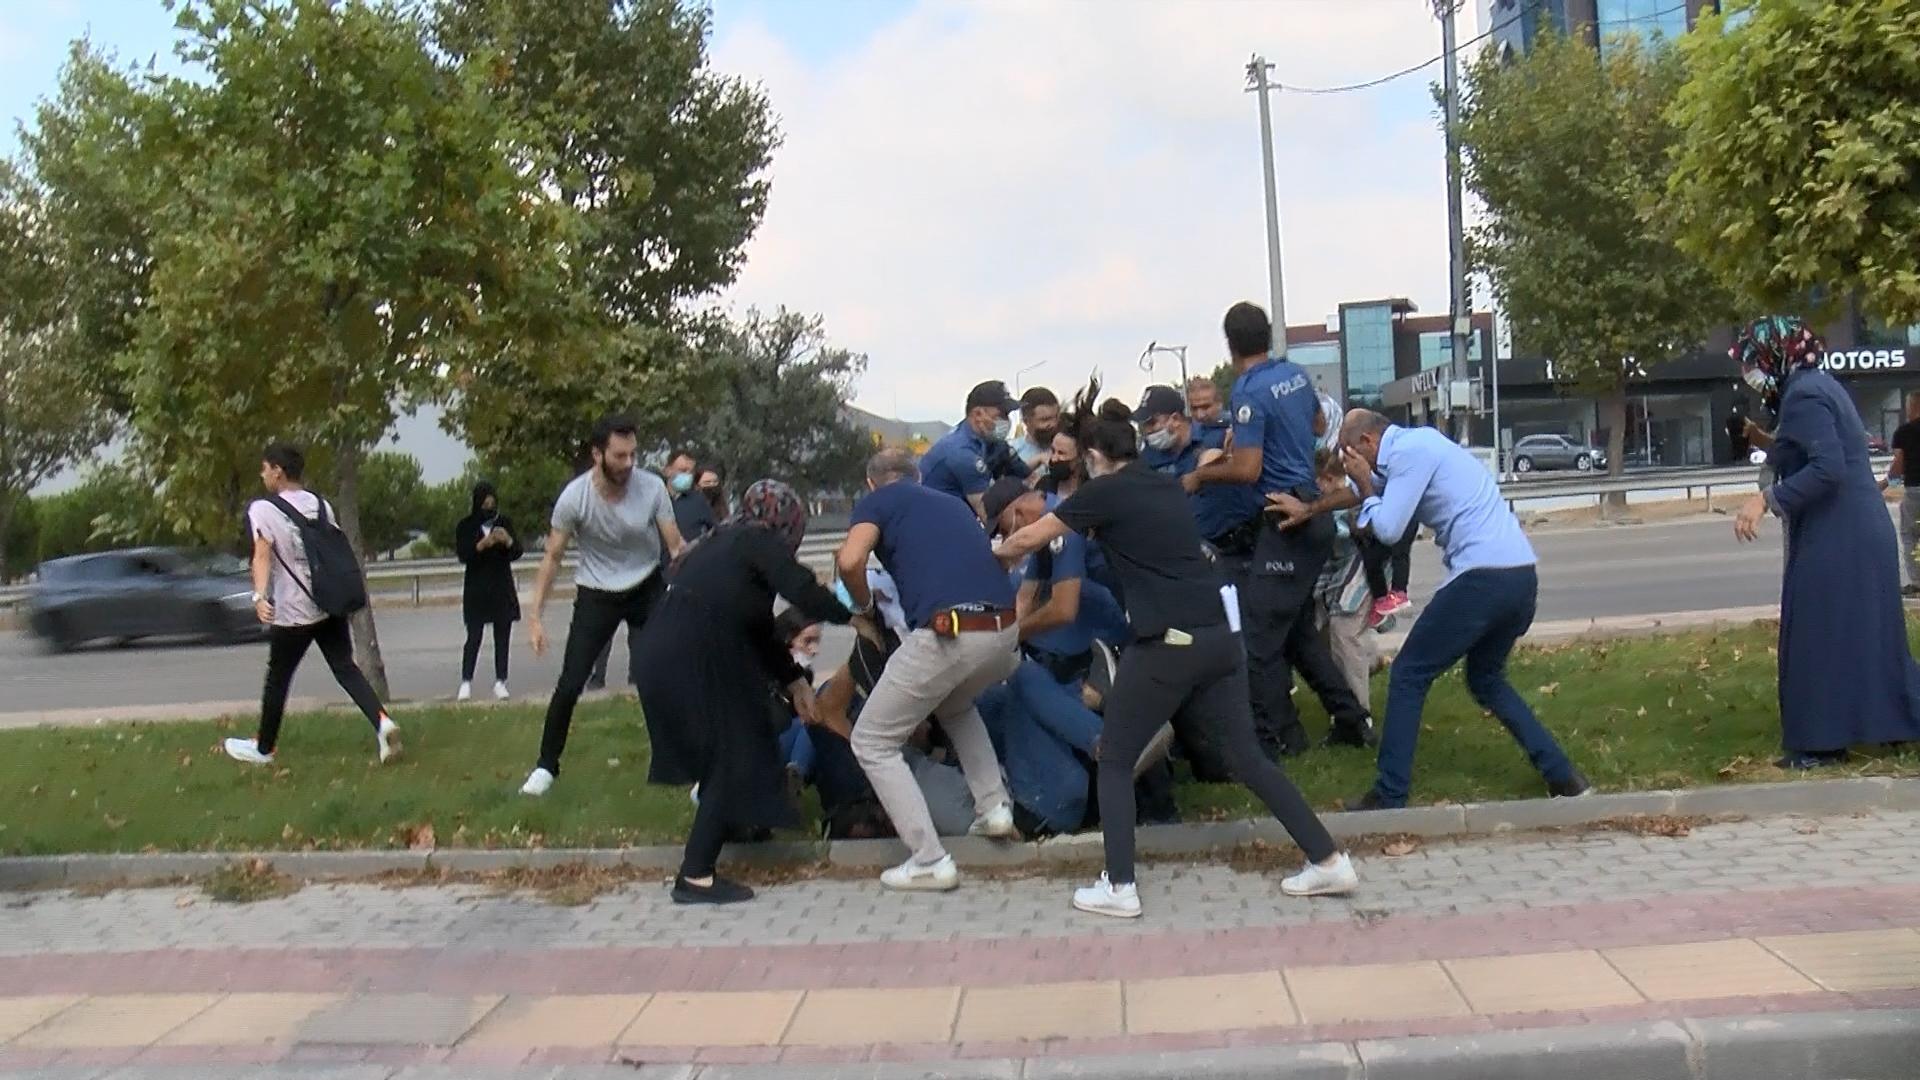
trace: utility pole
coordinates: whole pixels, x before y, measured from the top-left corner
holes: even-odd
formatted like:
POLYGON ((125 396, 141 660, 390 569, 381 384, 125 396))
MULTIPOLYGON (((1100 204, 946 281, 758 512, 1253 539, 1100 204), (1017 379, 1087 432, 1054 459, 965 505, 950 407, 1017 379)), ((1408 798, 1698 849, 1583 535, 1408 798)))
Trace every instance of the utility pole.
POLYGON ((1258 94, 1264 185, 1270 289, 1270 317, 1274 332, 1274 356, 1286 358, 1287 350, 1276 177, 1271 126, 1268 74, 1274 66, 1255 53, 1246 68, 1250 91, 1258 94))
MULTIPOLYGON (((1468 379, 1468 341, 1472 330, 1464 236, 1462 163, 1458 135, 1459 113, 1459 91, 1457 73, 1457 38, 1455 21, 1459 0, 1433 0, 1433 8, 1442 26, 1445 105, 1445 143, 1447 162, 1449 231, 1450 235, 1451 347, 1450 382, 1468 379)), ((1450 386, 1442 407, 1451 421, 1453 414, 1452 393, 1450 386)), ((1451 433, 1463 444, 1470 440, 1457 423, 1451 433)))

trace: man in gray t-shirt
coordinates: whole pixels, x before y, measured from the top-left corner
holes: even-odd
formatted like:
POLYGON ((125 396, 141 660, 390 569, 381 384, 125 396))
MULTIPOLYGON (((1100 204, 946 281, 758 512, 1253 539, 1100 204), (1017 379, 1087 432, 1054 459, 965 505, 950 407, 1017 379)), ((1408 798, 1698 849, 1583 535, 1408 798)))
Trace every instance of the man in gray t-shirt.
POLYGON ((593 467, 567 485, 555 503, 550 534, 536 581, 528 632, 535 655, 543 655, 548 645, 542 615, 567 544, 577 546, 576 596, 564 651, 562 672, 546 712, 538 763, 521 789, 524 795, 543 796, 556 778, 574 711, 596 659, 624 621, 631 646, 655 602, 665 590, 661 565, 679 554, 682 544, 666 486, 657 476, 635 467, 637 456, 636 424, 629 418, 615 416, 598 422, 591 437, 593 467))

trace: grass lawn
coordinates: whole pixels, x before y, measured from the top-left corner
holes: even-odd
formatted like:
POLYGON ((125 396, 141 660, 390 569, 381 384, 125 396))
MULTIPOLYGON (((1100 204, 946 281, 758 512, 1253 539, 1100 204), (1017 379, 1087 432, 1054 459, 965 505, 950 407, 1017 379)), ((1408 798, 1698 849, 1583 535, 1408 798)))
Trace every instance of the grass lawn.
MULTIPOLYGON (((628 700, 583 704, 571 734, 565 774, 547 797, 535 801, 516 794, 537 748, 542 710, 533 704, 499 708, 428 707, 402 711, 407 755, 389 768, 373 765, 371 733, 357 716, 342 712, 293 716, 283 729, 278 766, 257 770, 230 762, 218 749, 223 736, 251 733, 252 719, 0 732, 0 852, 13 855, 105 851, 407 847, 428 827, 438 847, 619 846, 679 841, 692 817, 686 790, 646 784, 648 750, 637 706, 628 700)), ((1512 680, 1603 792, 1788 778, 1768 763, 1778 754, 1771 627, 1560 645, 1516 653, 1512 680)), ((1416 802, 1468 801, 1539 796, 1543 785, 1502 729, 1470 700, 1457 670, 1437 684, 1427 706, 1415 777, 1416 802)), ((1316 807, 1362 792, 1372 780, 1370 753, 1320 749, 1287 766, 1316 807)), ((1182 807, 1192 819, 1252 814, 1254 802, 1236 786, 1185 784, 1182 807)), ((1831 774, 1920 775, 1920 750, 1865 758, 1831 774)), ((1306 704, 1310 730, 1325 729, 1316 704, 1306 704)), ((1375 710, 1384 709, 1384 674, 1374 682, 1375 710)))

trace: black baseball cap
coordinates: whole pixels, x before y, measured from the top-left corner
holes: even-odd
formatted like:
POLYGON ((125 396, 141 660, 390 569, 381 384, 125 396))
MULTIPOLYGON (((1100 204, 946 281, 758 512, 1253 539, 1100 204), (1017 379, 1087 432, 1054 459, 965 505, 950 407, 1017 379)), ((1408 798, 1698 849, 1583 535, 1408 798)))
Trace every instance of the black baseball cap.
POLYGON ((1029 491, 1024 482, 1014 477, 1002 477, 992 483, 982 498, 986 525, 990 535, 999 533, 998 523, 1007 508, 1029 491))
POLYGON ((966 400, 966 408, 970 410, 981 407, 992 407, 1000 409, 1005 415, 1019 411, 1021 405, 1009 392, 1004 382, 997 380, 980 383, 970 391, 966 400))
POLYGON ((1177 414, 1184 414, 1186 406, 1185 400, 1179 392, 1167 385, 1155 385, 1149 387, 1144 393, 1139 406, 1133 414, 1134 423, 1143 423, 1156 417, 1177 414))

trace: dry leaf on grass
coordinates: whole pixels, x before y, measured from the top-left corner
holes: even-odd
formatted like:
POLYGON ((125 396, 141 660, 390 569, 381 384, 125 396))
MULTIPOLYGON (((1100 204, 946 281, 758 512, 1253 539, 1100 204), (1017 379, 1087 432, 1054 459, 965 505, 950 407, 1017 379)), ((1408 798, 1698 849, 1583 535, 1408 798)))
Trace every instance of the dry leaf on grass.
POLYGON ((1552 696, 1556 695, 1560 687, 1560 683, 1556 681, 1539 687, 1538 692, 1543 695, 1548 696, 1552 696))
POLYGON ((1412 839, 1403 837, 1394 840, 1386 844, 1382 849, 1383 855, 1392 858, 1404 857, 1415 853, 1419 848, 1418 843, 1412 839))

